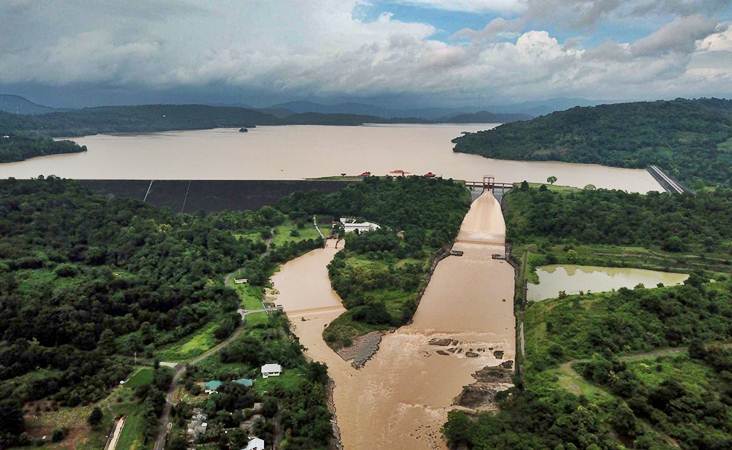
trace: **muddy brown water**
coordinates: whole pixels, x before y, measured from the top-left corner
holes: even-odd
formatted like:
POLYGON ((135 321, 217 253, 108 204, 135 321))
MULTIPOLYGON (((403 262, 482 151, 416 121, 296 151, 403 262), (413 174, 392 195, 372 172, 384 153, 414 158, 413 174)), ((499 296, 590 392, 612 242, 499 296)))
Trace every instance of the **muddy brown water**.
POLYGON ((279 291, 277 302, 283 305, 309 357, 327 364, 335 385, 333 396, 344 448, 350 450, 381 448, 420 449, 446 449, 440 430, 454 401, 464 386, 474 382, 471 374, 486 366, 494 366, 515 356, 513 302, 513 270, 507 262, 491 258, 493 254, 502 254, 504 249, 505 227, 498 202, 488 193, 476 199, 464 220, 454 248, 464 251, 463 256, 450 256, 439 263, 425 292, 412 323, 384 336, 378 352, 362 369, 356 370, 328 347, 322 339, 323 328, 344 311, 339 298, 330 287, 326 267, 336 251, 331 240, 325 249, 318 249, 285 264, 273 278, 274 287, 279 291), (457 342, 448 346, 429 345, 432 339, 450 339, 457 342), (492 352, 498 350, 505 352, 500 360, 492 352), (477 357, 465 357, 470 350, 477 357))
POLYGON ((219 129, 142 134, 102 135, 73 138, 79 144, 87 146, 88 152, 35 158, 17 163, 0 164, 0 177, 31 178, 42 174, 79 179, 144 179, 167 180, 174 179, 213 180, 230 179, 273 180, 315 178, 343 173, 354 175, 369 171, 376 175, 383 175, 397 168, 420 175, 430 171, 441 176, 467 180, 481 180, 483 175, 494 175, 497 181, 512 182, 525 180, 544 183, 549 176, 557 176, 558 184, 582 187, 588 184, 637 192, 662 189, 645 170, 611 168, 597 165, 496 160, 454 152, 451 140, 464 132, 492 128, 497 124, 443 124, 435 125, 356 126, 264 126, 251 129, 249 133, 240 133, 235 129, 219 129))

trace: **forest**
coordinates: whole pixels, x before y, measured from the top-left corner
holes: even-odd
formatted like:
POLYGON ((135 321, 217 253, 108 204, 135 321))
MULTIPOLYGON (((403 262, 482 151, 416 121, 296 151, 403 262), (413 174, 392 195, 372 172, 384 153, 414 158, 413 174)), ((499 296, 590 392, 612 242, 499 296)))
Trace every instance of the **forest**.
POLYGON ((71 141, 65 140, 57 141, 50 138, 42 137, 35 137, 16 135, 0 135, 0 163, 20 161, 33 157, 57 154, 82 152, 87 150, 85 146, 80 146, 71 141))
MULTIPOLYGON (((639 286, 601 293, 560 294, 559 298, 523 304, 519 294, 517 314, 524 320, 526 356, 520 360, 521 372, 515 379, 515 387, 496 395, 501 411, 474 415, 458 411, 451 412, 443 431, 452 447, 532 449, 539 448, 566 449, 722 449, 732 445, 732 381, 729 377, 729 343, 732 338, 732 284, 729 267, 720 272, 715 265, 712 270, 693 271, 681 287, 639 286)), ((668 242, 656 228, 677 233, 688 247, 668 249, 668 254, 691 258, 697 252, 729 256, 731 208, 727 191, 692 196, 663 194, 644 196, 612 191, 553 192, 545 188, 532 189, 525 185, 507 195, 504 204, 508 231, 513 247, 522 252, 532 247, 539 252, 556 244, 572 247, 584 244, 601 251, 630 249, 663 248, 668 242), (695 216, 704 226, 694 228, 690 218, 695 216), (694 235, 679 234, 690 226, 694 235)), ((695 256, 702 268, 715 262, 695 256)))
MULTIPOLYGON (((4 399, 0 415, 22 419, 21 405, 43 399, 65 409, 97 403, 131 373, 133 357, 153 360, 162 350, 213 324, 219 324, 214 333, 217 340, 227 337, 238 324, 229 320, 242 301, 236 291, 223 285, 223 276, 236 270, 262 287, 279 263, 323 244, 320 239, 292 239, 268 248, 261 239, 241 239, 236 236, 266 232, 289 219, 281 211, 268 207, 253 212, 186 215, 150 207, 138 201, 105 198, 91 194, 75 182, 52 177, 33 180, 5 180, 0 183, 0 296, 0 393, 4 399)), ((24 443, 22 424, 0 429, 0 447, 24 443)), ((301 355, 297 344, 292 351, 301 355)))
POLYGON ((419 290, 426 284, 431 259, 440 248, 452 242, 469 206, 469 195, 464 187, 450 180, 410 177, 385 178, 367 177, 360 183, 355 183, 335 193, 295 193, 280 205, 290 216, 325 214, 335 217, 358 217, 377 223, 382 227, 378 230, 361 234, 351 233, 345 236, 345 249, 337 254, 328 267, 332 286, 341 297, 348 311, 329 325, 324 334, 325 341, 335 348, 349 346, 355 337, 376 330, 385 330, 407 323, 416 310, 419 290))
POLYGON ((237 107, 198 105, 161 105, 103 106, 33 115, 19 115, 0 111, 0 132, 7 134, 22 134, 28 136, 79 136, 103 133, 136 132, 148 132, 221 128, 255 127, 259 125, 360 125, 364 123, 395 123, 416 121, 408 119, 386 119, 369 115, 307 113, 280 115, 274 115, 260 110, 237 107))
POLYGON ((506 197, 505 212, 508 239, 515 244, 532 243, 543 243, 606 244, 616 246, 637 246, 660 249, 678 253, 689 251, 701 253, 714 250, 729 254, 732 250, 732 190, 699 193, 695 195, 680 195, 652 192, 645 194, 633 194, 620 191, 586 189, 562 193, 540 188, 531 188, 525 183, 506 197))
POLYGON ((708 186, 732 186, 732 100, 706 99, 625 103, 573 108, 525 121, 506 124, 491 130, 469 133, 454 139, 455 151, 476 154, 491 158, 542 161, 551 160, 581 163, 593 163, 619 167, 645 168, 653 163, 693 188, 708 186))

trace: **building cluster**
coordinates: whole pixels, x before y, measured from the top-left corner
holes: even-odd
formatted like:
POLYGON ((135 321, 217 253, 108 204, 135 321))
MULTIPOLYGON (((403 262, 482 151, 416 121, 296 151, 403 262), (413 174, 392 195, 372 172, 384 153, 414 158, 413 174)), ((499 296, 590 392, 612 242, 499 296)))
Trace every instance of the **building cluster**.
MULTIPOLYGON (((190 448, 195 448, 195 443, 204 437, 208 428, 208 418, 201 408, 194 408, 192 415, 188 423, 186 433, 190 448)), ((261 402, 256 402, 246 415, 248 418, 239 424, 239 428, 248 433, 252 433, 256 422, 265 418, 262 413, 263 405, 261 402)), ((260 371, 262 378, 277 377, 281 375, 283 370, 280 364, 272 363, 261 366, 260 371)), ((209 395, 215 394, 224 383, 222 380, 209 380, 204 383, 204 392, 209 395)), ((250 435, 248 444, 245 450, 265 450, 265 441, 255 436, 250 435)), ((253 387, 254 380, 247 378, 239 378, 231 382, 248 387, 253 387)))

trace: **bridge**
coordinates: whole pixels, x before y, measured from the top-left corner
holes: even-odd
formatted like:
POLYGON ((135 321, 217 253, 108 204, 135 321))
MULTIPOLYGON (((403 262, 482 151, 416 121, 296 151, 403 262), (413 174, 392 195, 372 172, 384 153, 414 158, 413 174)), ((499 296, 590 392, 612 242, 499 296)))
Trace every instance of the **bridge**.
POLYGON ((514 187, 514 183, 496 182, 493 176, 484 176, 482 181, 465 181, 465 186, 471 189, 478 189, 489 190, 493 192, 500 191, 501 194, 514 187))
POLYGON ((662 186, 665 191, 672 193, 684 194, 685 193, 694 193, 671 176, 666 174, 662 169, 655 165, 650 165, 647 170, 656 181, 662 186))

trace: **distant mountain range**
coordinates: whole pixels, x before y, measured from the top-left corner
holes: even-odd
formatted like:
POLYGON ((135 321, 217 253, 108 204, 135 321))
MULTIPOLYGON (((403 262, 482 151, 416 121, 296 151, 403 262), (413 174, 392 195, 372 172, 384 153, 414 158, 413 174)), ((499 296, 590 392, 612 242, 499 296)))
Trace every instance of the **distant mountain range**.
MULTIPOLYGON (((295 101, 277 104, 266 107, 256 107, 246 104, 209 104, 215 107, 234 107, 258 111, 281 119, 296 114, 315 114, 367 116, 385 119, 414 119, 419 122, 425 121, 462 123, 475 122, 498 122, 503 123, 526 119, 577 106, 592 106, 608 102, 578 98, 559 98, 553 99, 512 104, 503 104, 476 106, 408 108, 393 108, 358 102, 345 102, 329 104, 306 101, 295 101)), ((0 111, 26 115, 35 115, 55 112, 72 111, 67 108, 55 108, 35 103, 19 95, 0 94, 0 111)))
POLYGON ((27 115, 48 113, 56 111, 54 108, 37 104, 21 96, 16 95, 0 94, 0 111, 10 112, 10 113, 27 115))
POLYGON ((611 102, 578 98, 558 98, 545 100, 524 102, 515 104, 506 104, 475 106, 450 107, 413 108, 403 109, 389 108, 371 104, 350 102, 331 104, 324 104, 308 101, 296 101, 271 105, 267 110, 291 111, 295 113, 314 112, 326 114, 346 114, 369 115, 387 118, 418 118, 443 122, 455 117, 469 114, 489 112, 496 115, 509 114, 517 116, 509 116, 509 120, 494 120, 500 122, 523 120, 532 117, 543 115, 577 106, 593 106, 611 102))
POLYGON ((306 101, 296 101, 273 105, 266 110, 291 111, 295 113, 347 114, 374 116, 384 118, 395 118, 399 119, 410 118, 440 122, 467 123, 462 116, 480 113, 485 116, 491 114, 489 122, 505 122, 528 119, 533 116, 526 114, 518 114, 512 113, 508 116, 486 112, 487 108, 468 107, 464 108, 443 108, 439 107, 429 108, 399 109, 388 108, 364 103, 351 103, 323 104, 306 101))

